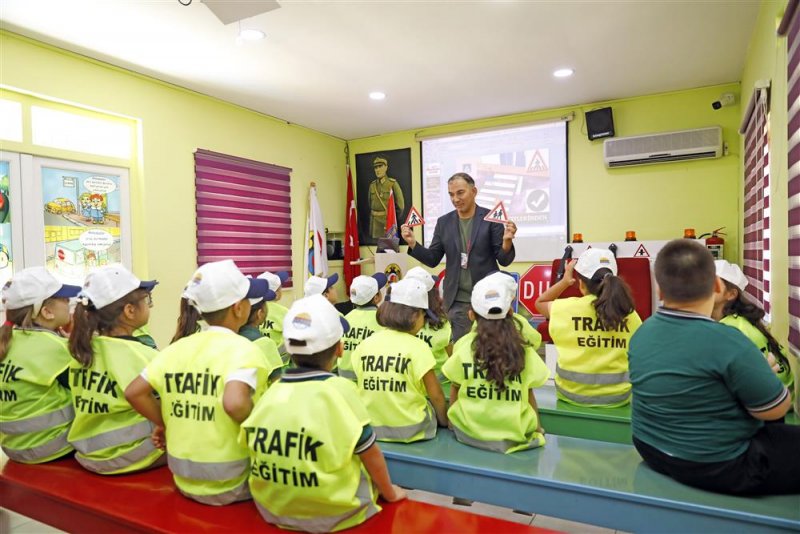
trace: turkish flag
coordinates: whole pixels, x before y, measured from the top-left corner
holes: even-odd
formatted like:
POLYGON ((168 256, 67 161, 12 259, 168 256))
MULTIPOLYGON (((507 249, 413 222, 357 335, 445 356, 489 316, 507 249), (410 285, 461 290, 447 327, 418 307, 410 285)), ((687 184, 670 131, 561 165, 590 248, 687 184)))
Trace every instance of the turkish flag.
POLYGON ((385 231, 385 237, 390 238, 398 236, 398 229, 393 191, 390 192, 387 204, 387 213, 385 231))
POLYGON ((349 288, 353 279, 361 274, 361 269, 360 265, 351 265, 350 262, 360 259, 359 241, 357 219, 350 167, 348 164, 347 171, 347 206, 345 236, 343 273, 345 281, 345 285, 349 294, 349 288))

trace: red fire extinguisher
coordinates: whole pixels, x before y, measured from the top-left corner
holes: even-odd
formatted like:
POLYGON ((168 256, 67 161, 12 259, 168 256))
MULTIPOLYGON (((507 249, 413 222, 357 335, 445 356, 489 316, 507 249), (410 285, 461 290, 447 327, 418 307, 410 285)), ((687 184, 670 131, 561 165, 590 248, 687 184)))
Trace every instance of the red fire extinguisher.
POLYGON ((699 236, 699 239, 706 237, 705 244, 716 260, 719 259, 723 259, 724 245, 724 239, 719 236, 726 235, 722 230, 726 227, 722 227, 712 231, 711 233, 706 233, 699 236))

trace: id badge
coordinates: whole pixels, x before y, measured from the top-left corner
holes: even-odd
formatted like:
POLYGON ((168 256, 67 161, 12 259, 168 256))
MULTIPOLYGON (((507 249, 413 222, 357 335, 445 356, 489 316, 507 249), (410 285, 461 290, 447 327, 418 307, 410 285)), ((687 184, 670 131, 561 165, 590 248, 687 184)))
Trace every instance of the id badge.
POLYGON ((461 263, 460 265, 462 269, 467 269, 468 267, 468 257, 467 253, 462 252, 461 255, 461 263))

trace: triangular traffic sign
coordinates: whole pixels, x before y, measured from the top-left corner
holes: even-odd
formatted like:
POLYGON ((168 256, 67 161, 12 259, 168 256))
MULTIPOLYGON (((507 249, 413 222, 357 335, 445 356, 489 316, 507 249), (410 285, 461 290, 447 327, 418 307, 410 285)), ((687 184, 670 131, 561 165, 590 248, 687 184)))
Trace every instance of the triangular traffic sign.
POLYGON ((504 224, 508 222, 509 220, 508 214, 502 200, 485 216, 484 220, 486 221, 504 224))
POLYGON ((405 224, 405 225, 409 227, 424 226, 425 222, 423 218, 417 209, 412 205, 409 212, 405 224))
POLYGON ((635 253, 634 252, 634 257, 650 257, 649 253, 644 246, 644 244, 640 244, 635 253))

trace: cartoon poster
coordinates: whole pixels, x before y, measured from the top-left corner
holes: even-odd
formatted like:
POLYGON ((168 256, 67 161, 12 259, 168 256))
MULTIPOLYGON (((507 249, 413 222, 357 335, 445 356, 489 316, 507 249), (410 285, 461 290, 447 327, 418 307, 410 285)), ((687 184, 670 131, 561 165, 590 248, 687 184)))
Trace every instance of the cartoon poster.
POLYGON ((49 270, 63 282, 80 285, 85 277, 93 268, 108 264, 121 262, 120 231, 120 213, 121 197, 119 176, 43 167, 42 172, 43 209, 45 234, 46 264, 49 270))
POLYGON ((9 190, 10 192, 10 163, 7 161, 0 161, 0 288, 11 278, 12 272, 12 261, 11 250, 12 243, 9 190))

